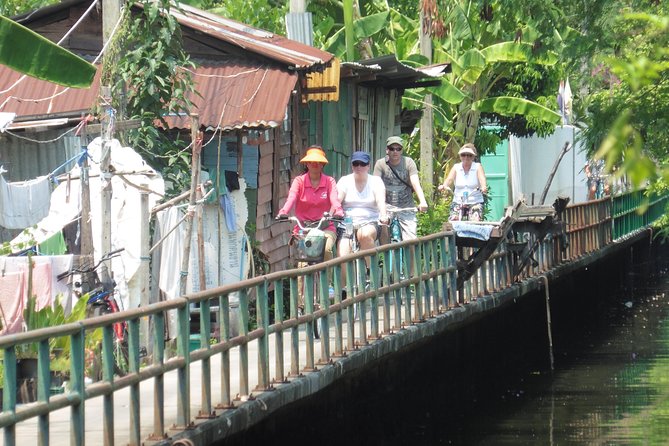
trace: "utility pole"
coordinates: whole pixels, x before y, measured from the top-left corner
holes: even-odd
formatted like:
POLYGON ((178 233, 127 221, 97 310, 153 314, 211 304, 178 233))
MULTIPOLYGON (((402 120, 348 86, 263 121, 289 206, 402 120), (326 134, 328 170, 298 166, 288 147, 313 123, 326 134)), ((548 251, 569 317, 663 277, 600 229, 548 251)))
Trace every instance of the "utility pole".
MULTIPOLYGON (((101 160, 100 164, 101 182, 101 216, 102 220, 100 256, 104 256, 111 251, 111 206, 112 190, 111 181, 112 175, 110 171, 111 148, 110 143, 113 136, 113 130, 115 113, 112 107, 111 88, 107 86, 101 86, 102 106, 103 111, 101 134, 101 160)), ((111 37, 112 31, 120 18, 121 0, 102 0, 102 18, 103 46, 111 37)), ((111 283, 111 279, 107 274, 111 266, 110 261, 106 268, 101 268, 101 280, 105 283, 111 283)))
MULTIPOLYGON (((92 262, 94 254, 92 236, 90 202, 90 192, 89 169, 88 155, 87 148, 88 144, 87 137, 87 120, 86 116, 82 114, 81 128, 79 132, 81 149, 85 151, 81 165, 80 186, 81 184, 81 208, 80 231, 81 236, 80 255, 92 262)), ((90 283, 89 278, 84 276, 82 283, 88 288, 90 283)), ((84 293, 90 291, 90 289, 83 289, 84 293)))
MULTIPOLYGON (((100 256, 103 256, 111 252, 111 226, 112 172, 110 171, 111 157, 111 141, 113 134, 114 111, 111 105, 111 88, 102 86, 101 89, 104 114, 102 118, 101 141, 100 182, 101 180, 101 219, 102 217, 100 256)), ((111 283, 111 279, 108 275, 108 271, 111 266, 111 261, 100 270, 103 277, 100 278, 103 283, 111 283)))
MULTIPOLYGON (((140 265, 138 273, 140 284, 140 296, 139 303, 140 307, 146 307, 149 303, 149 282, 150 270, 149 265, 150 257, 149 253, 150 245, 150 236, 149 231, 151 214, 150 216, 149 203, 148 183, 141 184, 140 201, 141 226, 140 229, 140 265)), ((143 316, 140 320, 140 345, 148 348, 151 346, 149 332, 149 316, 143 316)))
POLYGON ((102 0, 102 19, 103 43, 109 39, 113 30, 121 15, 121 7, 124 0, 102 0))
MULTIPOLYGON (((434 160, 433 147, 434 132, 433 129, 433 118, 432 95, 427 93, 424 102, 424 108, 420 123, 420 173, 421 181, 426 197, 432 197, 434 188, 433 158, 434 160)), ((420 18, 419 40, 421 54, 428 58, 428 63, 432 63, 432 45, 429 31, 424 28, 424 12, 421 7, 420 18)))

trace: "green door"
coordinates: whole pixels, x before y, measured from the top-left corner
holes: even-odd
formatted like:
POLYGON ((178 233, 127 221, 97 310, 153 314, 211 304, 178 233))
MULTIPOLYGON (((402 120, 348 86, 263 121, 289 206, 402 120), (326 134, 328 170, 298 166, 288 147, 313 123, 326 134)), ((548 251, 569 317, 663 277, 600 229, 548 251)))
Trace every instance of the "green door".
POLYGON ((503 140, 497 145, 495 154, 487 154, 482 156, 481 160, 486 176, 489 193, 488 213, 486 215, 486 220, 491 221, 497 221, 501 219, 504 213, 505 208, 510 205, 509 200, 509 176, 508 168, 509 164, 508 159, 508 140, 503 140))

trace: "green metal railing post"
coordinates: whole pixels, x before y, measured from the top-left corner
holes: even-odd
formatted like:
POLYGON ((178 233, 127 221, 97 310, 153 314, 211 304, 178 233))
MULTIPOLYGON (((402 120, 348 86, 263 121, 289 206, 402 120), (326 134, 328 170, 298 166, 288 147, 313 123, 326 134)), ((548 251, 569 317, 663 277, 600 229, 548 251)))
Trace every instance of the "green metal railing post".
MULTIPOLYGON (((4 365, 3 390, 3 401, 2 412, 15 413, 16 408, 17 384, 17 361, 15 347, 4 348, 3 367, 4 365)), ((12 424, 3 428, 4 446, 15 446, 16 442, 16 425, 12 424)))
POLYGON ((71 391, 79 397, 78 403, 72 404, 71 409, 70 438, 70 444, 74 446, 83 446, 85 442, 85 383, 84 379, 85 357, 85 346, 84 348, 85 331, 82 325, 79 332, 71 335, 71 360, 70 381, 71 391))
MULTIPOLYGON (((141 406, 140 389, 140 382, 135 382, 130 387, 130 423, 129 430, 130 440, 129 444, 132 446, 138 446, 142 445, 141 436, 141 427, 140 410, 141 406)), ((139 349, 140 325, 140 319, 134 318, 128 322, 128 336, 129 372, 132 374, 138 374, 140 369, 139 349)))
MULTIPOLYGON (((165 438, 164 407, 164 374, 159 374, 154 379, 154 418, 152 439, 156 440, 165 438)), ((153 365, 162 365, 164 360, 165 340, 165 312, 158 312, 153 315, 154 336, 153 334, 153 365)))
MULTIPOLYGON (((328 315, 320 319, 321 325, 320 335, 321 339, 321 357, 318 363, 326 364, 330 361, 330 337, 329 320, 328 315)), ((319 297, 321 309, 329 310, 329 287, 327 269, 325 269, 319 272, 319 297)))
MULTIPOLYGON (((198 414, 198 418, 210 418, 213 416, 211 384, 211 359, 208 357, 202 359, 201 374, 201 406, 198 414)), ((209 350, 212 330, 211 327, 211 304, 209 298, 200 302, 200 325, 199 348, 209 350)), ((189 342, 189 350, 190 348, 190 340, 189 342)))
MULTIPOLYGON (((406 275, 408 279, 416 273, 415 264, 415 245, 411 245, 406 249, 402 258, 404 271, 408 272, 406 275)), ((413 303, 410 284, 406 284, 402 289, 405 297, 405 301, 404 305, 405 311, 404 323, 410 326, 413 322, 412 313, 412 307, 413 303)))
MULTIPOLYGON (((284 354, 283 329, 277 329, 275 337, 275 381, 279 383, 284 382, 285 376, 284 362, 283 360, 284 354)), ((283 300, 284 296, 283 284, 283 280, 278 280, 274 282, 274 309, 275 323, 280 324, 284 321, 284 304, 283 300)))
POLYGON ((414 303, 415 301, 415 312, 414 317, 415 321, 421 321, 425 319, 424 310, 424 302, 423 281, 422 277, 423 269, 423 263, 422 248, 421 243, 414 245, 414 254, 412 257, 412 263, 413 267, 409 270, 414 272, 415 277, 420 278, 420 281, 414 286, 415 292, 414 303))
MULTIPOLYGON (((222 409, 232 408, 231 372, 230 367, 230 351, 227 349, 221 352, 221 368, 220 372, 221 390, 221 402, 216 407, 222 409)), ((224 293, 219 296, 219 330, 221 343, 227 343, 230 339, 231 332, 230 319, 229 293, 224 293)))
MULTIPOLYGON (((383 333, 387 334, 391 332, 390 316, 391 312, 390 306, 391 302, 390 296, 390 292, 386 291, 383 295, 383 333)), ((391 269, 390 260, 395 255, 390 253, 393 251, 387 251, 384 253, 383 268, 383 286, 389 286, 396 279, 391 276, 391 269)))
MULTIPOLYGON (((300 355, 299 348, 299 327, 294 325, 291 329, 291 359, 290 376, 299 376, 300 373, 299 368, 299 359, 300 355)), ((290 277, 290 318, 295 320, 298 316, 298 296, 299 294, 297 277, 290 277)))
POLYGON ((375 291, 371 299, 370 318, 370 337, 374 339, 379 339, 379 318, 378 291, 380 284, 379 262, 378 255, 373 254, 370 259, 370 280, 371 290, 375 291))
MULTIPOLYGON (((443 307, 444 311, 448 310, 449 305, 448 300, 448 272, 443 272, 445 273, 440 274, 438 284, 440 291, 441 298, 440 303, 443 307)), ((442 237, 438 241, 438 265, 440 269, 447 269, 449 265, 447 254, 447 239, 442 237)))
MULTIPOLYGON (((49 339, 44 339, 39 342, 38 347, 38 360, 37 393, 37 400, 48 404, 50 392, 49 339)), ((39 416, 38 421, 38 446, 49 446, 49 414, 47 413, 39 416)))
POLYGON ((258 323, 258 327, 262 327, 263 333, 258 342, 258 390, 267 390, 271 388, 270 383, 269 358, 269 307, 268 303, 269 299, 267 281, 264 281, 256 287, 256 308, 258 323))
MULTIPOLYGON (((359 345, 367 345, 367 304, 366 300, 362 300, 357 304, 359 309, 358 313, 359 317, 359 345)), ((356 296, 365 292, 367 287, 366 286, 367 277, 366 270, 366 263, 364 258, 356 258, 357 274, 357 283, 356 296)))
POLYGON ((461 302, 458 301, 457 282, 457 271, 455 237, 452 232, 448 237, 448 244, 449 266, 453 267, 449 275, 449 294, 450 298, 449 301, 451 305, 456 306, 461 302))
POLYGON ((184 365, 177 369, 177 412, 176 427, 183 428, 190 426, 190 363, 189 340, 189 329, 190 303, 186 301, 186 304, 178 308, 177 314, 178 320, 177 347, 177 356, 184 358, 184 365))
MULTIPOLYGON (((314 332, 316 321, 314 320, 307 323, 305 329, 306 339, 305 343, 306 345, 306 362, 305 371, 311 371, 315 370, 314 347, 314 332)), ((314 301, 314 273, 307 273, 303 279, 304 288, 303 290, 305 315, 313 315, 314 307, 313 303, 314 301)))
MULTIPOLYGON (((391 266, 393 270, 393 283, 401 283, 402 279, 401 268, 403 267, 401 258, 407 256, 409 252, 409 249, 405 247, 398 248, 393 248, 392 255, 393 264, 391 266)), ((402 328, 402 296, 403 288, 398 288, 393 291, 395 312, 395 328, 398 330, 402 328)), ((407 270, 404 270, 404 275, 407 279, 410 275, 407 270)))
MULTIPOLYGON (((355 349, 355 335, 354 337, 355 329, 355 309, 353 304, 347 307, 347 349, 351 351, 355 349)), ((347 298, 351 299, 356 295, 354 285, 356 280, 354 262, 358 261, 348 261, 345 265, 346 268, 347 298)))
MULTIPOLYGON (((335 324, 335 342, 334 355, 340 356, 343 355, 343 323, 342 310, 337 310, 334 316, 335 324)), ((342 300, 342 281, 341 266, 336 264, 333 269, 333 280, 335 296, 334 298, 336 304, 341 304, 342 300)))
MULTIPOLYGON (((243 343, 239 348, 239 364, 240 382, 239 380, 240 397, 246 397, 250 394, 249 387, 249 370, 248 343, 243 343)), ((249 308, 248 293, 247 289, 241 289, 239 295, 240 325, 239 327, 240 335, 245 337, 248 336, 249 330, 249 308)))
MULTIPOLYGON (((113 332, 113 325, 108 325, 102 328, 102 370, 103 380, 112 385, 114 380, 114 365, 115 361, 113 353, 114 349, 113 332)), ((114 395, 112 393, 103 395, 103 442, 105 446, 110 446, 114 445, 114 395)))

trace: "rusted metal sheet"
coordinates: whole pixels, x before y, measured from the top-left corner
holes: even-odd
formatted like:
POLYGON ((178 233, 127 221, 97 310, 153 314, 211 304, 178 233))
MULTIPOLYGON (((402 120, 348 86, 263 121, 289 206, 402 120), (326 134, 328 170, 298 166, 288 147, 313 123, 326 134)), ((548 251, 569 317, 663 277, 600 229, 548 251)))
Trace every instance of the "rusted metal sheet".
POLYGON ((44 118, 50 114, 63 114, 70 111, 72 116, 90 109, 96 100, 99 89, 100 73, 98 69, 91 87, 83 89, 68 88, 56 85, 52 83, 25 76, 3 65, 0 65, 0 112, 16 112, 18 119, 24 117, 30 117, 34 119, 44 118))
MULTIPOLYGON (((200 116, 201 125, 228 130, 246 128, 267 128, 277 127, 284 119, 287 105, 298 78, 297 74, 275 66, 258 65, 256 61, 239 60, 227 62, 221 66, 199 66, 194 72, 196 88, 200 95, 191 98, 200 116)), ((166 118, 170 127, 189 128, 191 118, 170 116, 166 118)))
POLYGON ((183 12, 178 11, 177 8, 171 8, 170 12, 182 25, 187 26, 215 38, 251 52, 290 66, 295 69, 311 69, 320 70, 334 58, 332 54, 273 33, 253 28, 247 25, 194 8, 181 3, 180 8, 183 12))
POLYGON ((306 75, 306 88, 302 90, 303 96, 303 102, 312 101, 339 101, 340 62, 335 57, 330 64, 332 65, 321 72, 313 72, 306 75))
MULTIPOLYGON (((266 65, 258 65, 257 61, 236 60, 217 66, 202 66, 192 71, 196 89, 201 96, 194 95, 191 99, 200 115, 200 121, 203 126, 228 130, 244 128, 257 128, 276 127, 283 121, 287 104, 298 78, 296 73, 274 66, 266 65)), ((0 95, 0 111, 9 111, 17 113, 17 122, 22 118, 38 119, 52 114, 63 116, 77 116, 92 109, 97 101, 97 93, 99 89, 99 70, 90 89, 66 89, 34 78, 26 77, 11 90, 0 95)), ((0 66, 0 92, 8 89, 20 78, 20 74, 4 66, 0 66)), ((170 127, 189 128, 191 119, 187 117, 169 116, 165 118, 170 127)))

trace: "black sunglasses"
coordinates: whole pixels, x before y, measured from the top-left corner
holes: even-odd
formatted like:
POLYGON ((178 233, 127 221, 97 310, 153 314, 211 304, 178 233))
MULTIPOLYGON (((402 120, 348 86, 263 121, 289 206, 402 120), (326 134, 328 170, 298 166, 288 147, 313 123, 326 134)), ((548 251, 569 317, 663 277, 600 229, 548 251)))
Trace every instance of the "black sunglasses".
POLYGON ((352 164, 353 167, 359 167, 363 166, 363 167, 368 165, 368 163, 365 163, 361 161, 353 161, 352 164))
POLYGON ((402 147, 396 146, 398 147, 392 147, 390 146, 386 148, 390 151, 394 151, 401 152, 403 150, 402 147))

